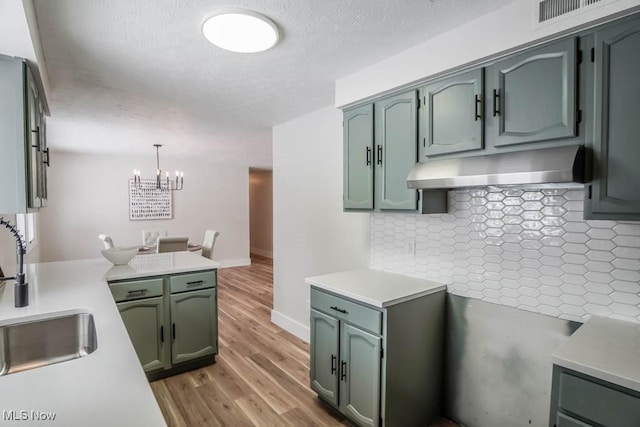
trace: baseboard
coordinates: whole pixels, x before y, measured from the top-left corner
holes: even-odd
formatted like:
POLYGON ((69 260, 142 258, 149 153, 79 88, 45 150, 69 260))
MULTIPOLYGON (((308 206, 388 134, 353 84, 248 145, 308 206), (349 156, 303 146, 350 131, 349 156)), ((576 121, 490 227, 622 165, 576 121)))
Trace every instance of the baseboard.
POLYGON ((270 251, 268 251, 260 249, 255 248, 251 248, 250 251, 253 255, 254 254, 268 258, 273 259, 273 253, 270 251))
POLYGON ((286 316, 279 312, 272 310, 271 313, 271 320, 273 323, 291 333, 297 337, 308 343, 310 340, 310 328, 287 316, 286 316))
POLYGON ((216 261, 220 263, 220 268, 227 268, 234 267, 247 266, 251 265, 251 259, 249 258, 244 258, 240 259, 218 260, 213 259, 216 261))

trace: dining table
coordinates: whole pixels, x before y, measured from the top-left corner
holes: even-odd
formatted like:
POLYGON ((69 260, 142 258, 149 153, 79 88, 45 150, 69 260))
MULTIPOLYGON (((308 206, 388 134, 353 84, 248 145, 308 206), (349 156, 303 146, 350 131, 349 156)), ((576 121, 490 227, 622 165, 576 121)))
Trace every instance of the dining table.
MULTIPOLYGON (((151 246, 147 245, 140 245, 138 248, 138 254, 143 255, 151 254, 155 254, 158 248, 154 245, 151 246)), ((188 251, 192 252, 196 252, 202 249, 202 245, 193 243, 189 243, 187 249, 188 251)))

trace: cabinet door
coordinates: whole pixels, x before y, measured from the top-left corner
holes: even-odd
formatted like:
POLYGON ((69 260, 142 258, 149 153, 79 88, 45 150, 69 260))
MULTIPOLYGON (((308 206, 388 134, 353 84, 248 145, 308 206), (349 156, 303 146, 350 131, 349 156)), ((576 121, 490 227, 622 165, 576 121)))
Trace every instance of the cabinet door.
POLYGON ((217 353, 217 305, 215 289, 206 289, 204 290, 171 295, 171 305, 172 363, 179 363, 217 353))
POLYGON ((589 424, 585 423, 567 415, 561 413, 557 413, 557 417, 556 422, 554 425, 556 427, 593 427, 589 424))
POLYGON ((421 97, 423 104, 420 110, 420 122, 422 161, 431 156, 483 149, 483 77, 484 69, 480 68, 433 84, 422 88, 421 97))
POLYGON ((311 339, 310 346, 311 352, 310 356, 311 360, 310 372, 311 384, 311 388, 316 391, 318 395, 334 405, 338 406, 338 394, 339 320, 312 309, 311 312, 311 339))
POLYGON ((152 371, 169 367, 167 354, 168 346, 168 331, 165 327, 165 321, 162 296, 143 300, 119 303, 117 305, 124 324, 141 363, 145 371, 152 371))
POLYGON ((41 156, 40 135, 40 109, 37 86, 28 67, 24 65, 26 75, 27 123, 26 130, 27 132, 25 144, 27 144, 26 151, 28 153, 27 168, 28 186, 27 190, 28 198, 27 202, 29 208, 36 209, 41 207, 40 188, 40 174, 42 158, 41 156))
POLYGON ((340 410, 359 424, 363 426, 380 426, 380 370, 381 338, 363 331, 346 323, 341 323, 341 344, 340 351, 341 355, 340 376, 340 410))
POLYGON ((417 210, 416 190, 407 188, 406 180, 409 172, 415 165, 417 161, 417 91, 411 91, 375 103, 374 115, 375 119, 375 151, 374 155, 376 166, 374 175, 375 181, 375 208, 383 210, 417 210))
POLYGON ((345 111, 343 118, 344 145, 343 204, 344 209, 373 209, 373 104, 367 105, 345 111))
POLYGON ((640 80, 637 75, 640 68, 640 21, 635 21, 603 30, 595 33, 595 77, 596 81, 595 100, 596 110, 594 144, 594 175, 591 198, 591 211, 595 214, 601 214, 597 218, 640 220, 640 188, 637 184, 640 180, 640 170, 638 163, 640 156, 640 129, 639 110, 640 80))
POLYGON ((570 38, 551 45, 528 51, 497 63, 487 68, 488 89, 487 94, 488 103, 486 127, 488 136, 495 146, 515 145, 571 137, 577 135, 576 112, 576 54, 577 38, 570 38))
POLYGON ((46 136, 46 117, 42 106, 40 109, 40 129, 39 136, 40 140, 41 160, 39 163, 39 191, 41 207, 46 207, 48 198, 47 189, 47 169, 49 166, 49 151, 46 136))

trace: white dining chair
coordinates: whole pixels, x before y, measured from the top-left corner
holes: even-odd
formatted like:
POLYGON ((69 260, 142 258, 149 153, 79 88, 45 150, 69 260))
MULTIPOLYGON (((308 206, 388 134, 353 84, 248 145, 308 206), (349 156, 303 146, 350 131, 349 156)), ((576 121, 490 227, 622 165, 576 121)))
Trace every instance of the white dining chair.
POLYGON ((214 230, 206 230, 202 246, 202 256, 213 260, 213 252, 215 243, 219 232, 214 230))
POLYGON ((167 236, 168 234, 166 229, 151 229, 147 230, 142 230, 142 244, 145 246, 155 246, 157 242, 158 237, 167 236))
POLYGON ((175 252, 182 251, 187 251, 188 247, 188 237, 170 237, 160 236, 157 240, 157 253, 175 252))
POLYGON ((98 237, 103 243, 105 249, 110 249, 114 247, 114 245, 112 239, 109 235, 104 234, 100 234, 98 237))

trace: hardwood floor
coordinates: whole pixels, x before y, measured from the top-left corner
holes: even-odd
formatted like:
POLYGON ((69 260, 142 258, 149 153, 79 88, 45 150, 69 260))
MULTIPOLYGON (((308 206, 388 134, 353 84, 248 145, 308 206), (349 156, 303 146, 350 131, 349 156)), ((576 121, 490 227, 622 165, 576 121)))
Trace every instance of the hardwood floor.
MULTIPOLYGON (((284 427, 353 425, 340 415, 318 400, 315 393, 309 388, 309 345, 270 322, 273 297, 272 285, 273 279, 272 260, 252 255, 252 266, 222 269, 218 273, 219 349, 215 364, 189 372, 153 382, 151 386, 165 418, 169 426, 235 426, 284 427)), ((443 421, 436 426, 454 426, 443 421)))

